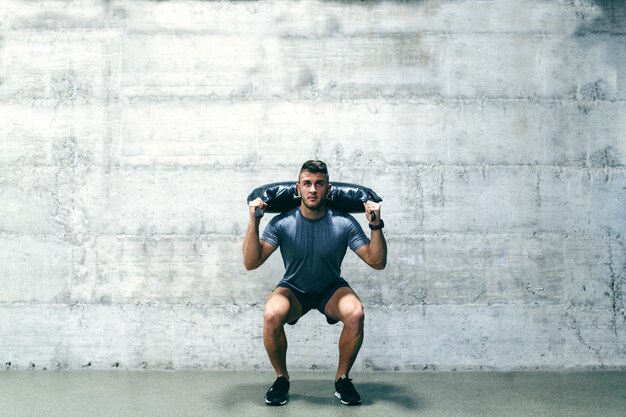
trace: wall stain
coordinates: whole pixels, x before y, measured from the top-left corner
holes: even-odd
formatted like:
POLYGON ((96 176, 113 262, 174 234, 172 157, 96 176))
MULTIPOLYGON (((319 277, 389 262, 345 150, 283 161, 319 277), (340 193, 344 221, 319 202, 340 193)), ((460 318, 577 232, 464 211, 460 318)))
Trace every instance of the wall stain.
POLYGON ((445 174, 444 169, 441 163, 436 164, 438 165, 433 166, 433 170, 437 172, 438 176, 437 192, 432 194, 432 202, 434 207, 445 207, 446 203, 445 186, 445 174))
POLYGON ((611 33, 626 33, 626 3, 622 0, 569 0, 568 6, 574 8, 576 16, 578 20, 578 26, 575 34, 579 36, 584 36, 588 34, 608 32, 611 33))
POLYGON ((540 168, 537 164, 535 167, 535 191, 534 189, 535 197, 535 203, 537 208, 541 208, 541 207, 543 203, 543 199, 541 193, 541 175, 540 168))
POLYGON ((399 174, 398 183, 402 185, 402 196, 403 206, 408 208, 408 217, 412 220, 416 219, 418 221, 419 225, 423 227, 425 219, 424 210, 424 188, 422 182, 421 173, 419 167, 414 167, 407 171, 409 172, 399 174))
POLYGON ((586 162, 586 167, 591 168, 612 168, 624 166, 620 163, 621 157, 618 151, 614 147, 609 145, 590 154, 586 162))
POLYGON ((588 114, 593 108, 597 106, 599 101, 606 101, 608 98, 608 88, 607 84, 604 80, 600 79, 583 85, 579 85, 568 91, 565 95, 570 101, 576 103, 580 113, 584 114, 588 114))

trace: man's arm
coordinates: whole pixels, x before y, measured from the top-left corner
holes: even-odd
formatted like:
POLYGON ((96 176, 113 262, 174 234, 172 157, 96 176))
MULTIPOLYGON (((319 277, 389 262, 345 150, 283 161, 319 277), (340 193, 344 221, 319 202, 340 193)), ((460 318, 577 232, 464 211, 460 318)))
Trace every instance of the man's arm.
MULTIPOLYGON (((362 246, 354 252, 364 261, 364 262, 374 269, 381 270, 385 268, 387 260, 387 247, 385 238, 382 229, 377 230, 371 230, 370 242, 362 246)), ((370 224, 375 227, 380 226, 381 222, 380 211, 380 205, 370 201, 365 204, 366 216, 367 219, 370 224), (372 222, 372 213, 375 213, 375 221, 372 222)))
POLYGON ((260 240, 259 233, 260 218, 255 218, 255 208, 259 208, 263 209, 265 205, 259 197, 257 199, 249 203, 249 210, 250 220, 244 240, 242 249, 244 266, 247 270, 253 270, 262 265, 277 248, 277 247, 266 242, 260 240))

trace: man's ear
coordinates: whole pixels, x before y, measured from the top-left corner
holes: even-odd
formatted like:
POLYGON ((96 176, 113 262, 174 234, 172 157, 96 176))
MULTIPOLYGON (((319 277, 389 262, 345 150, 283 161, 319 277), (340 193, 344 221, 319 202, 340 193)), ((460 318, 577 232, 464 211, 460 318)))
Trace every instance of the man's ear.
POLYGON ((328 187, 326 196, 329 196, 332 186, 332 184, 330 183, 328 183, 328 187))
POLYGON ((299 183, 296 183, 296 193, 299 197, 301 196, 300 193, 300 187, 299 183))

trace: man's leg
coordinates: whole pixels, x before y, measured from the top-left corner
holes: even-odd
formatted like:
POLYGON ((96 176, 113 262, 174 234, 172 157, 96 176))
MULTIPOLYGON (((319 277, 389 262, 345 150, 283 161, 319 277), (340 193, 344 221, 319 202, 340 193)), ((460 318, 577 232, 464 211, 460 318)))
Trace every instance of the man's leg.
POLYGON ((364 312, 362 304, 355 292, 349 287, 341 287, 335 292, 326 305, 325 310, 325 314, 333 319, 341 321, 344 326, 339 339, 339 361, 335 381, 344 375, 348 375, 355 361, 363 341, 364 333, 364 312))
POLYGON ((266 351, 277 376, 283 376, 289 380, 286 362, 287 340, 283 324, 297 320, 302 314, 302 308, 299 302, 290 290, 282 287, 277 287, 270 295, 266 303, 264 313, 263 339, 266 351))

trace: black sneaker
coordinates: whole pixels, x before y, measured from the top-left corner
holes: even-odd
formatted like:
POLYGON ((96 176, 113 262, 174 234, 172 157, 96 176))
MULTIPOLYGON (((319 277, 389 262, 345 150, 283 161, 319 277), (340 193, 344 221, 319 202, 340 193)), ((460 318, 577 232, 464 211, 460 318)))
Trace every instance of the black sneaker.
POLYGON ((353 384, 351 379, 347 378, 348 376, 344 375, 335 382, 335 390, 336 388, 335 396, 340 399, 342 404, 352 406, 361 405, 361 399, 353 384))
POLYGON ((288 393, 290 385, 289 381, 283 376, 279 376, 272 385, 267 392, 265 396, 265 404, 275 406, 280 406, 286 404, 288 397, 288 393))

